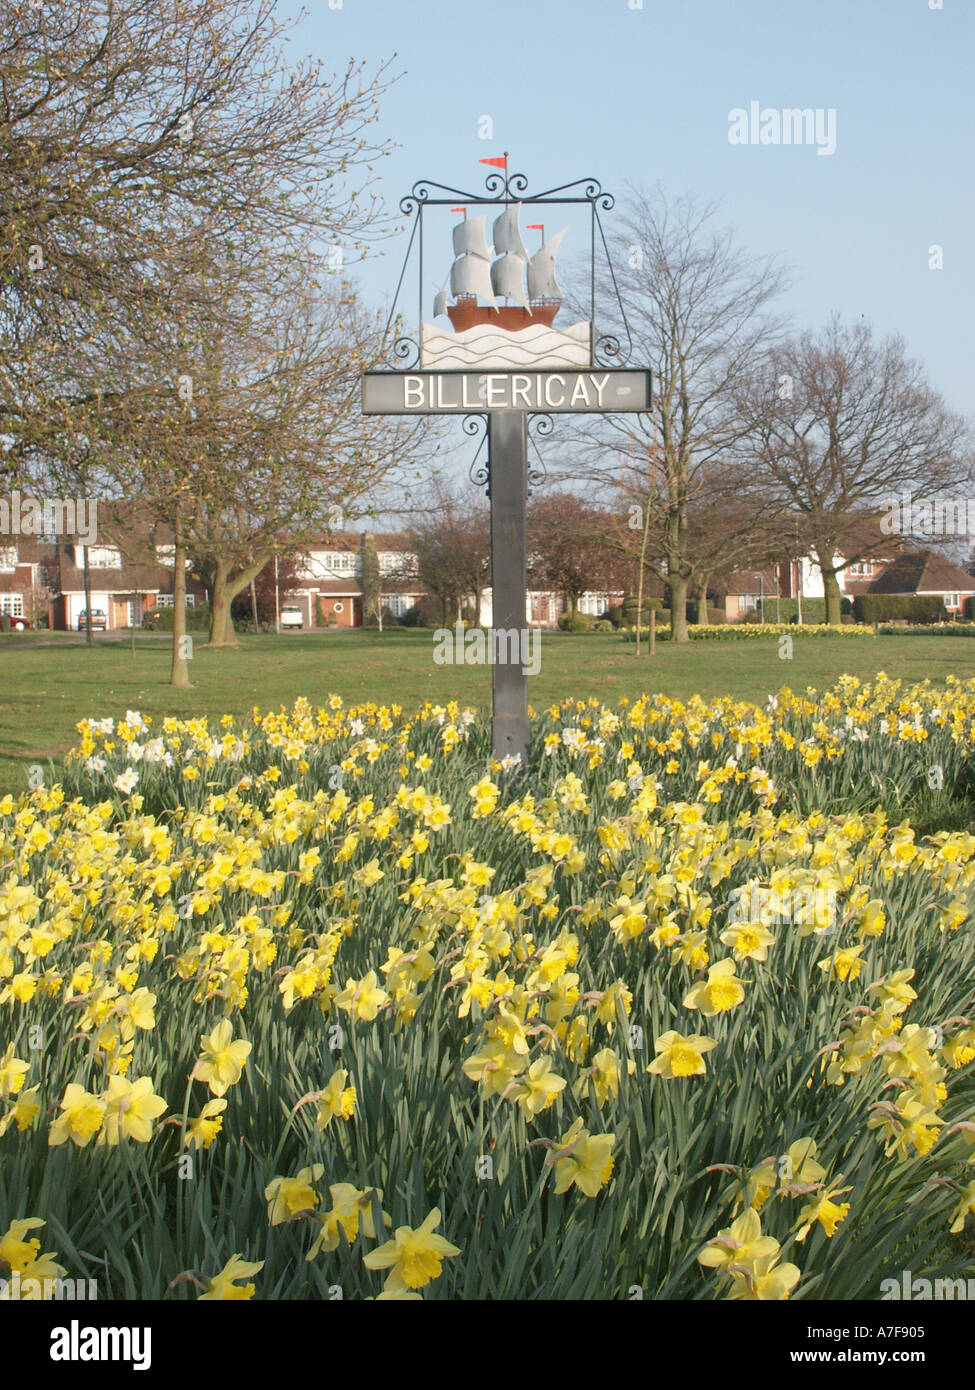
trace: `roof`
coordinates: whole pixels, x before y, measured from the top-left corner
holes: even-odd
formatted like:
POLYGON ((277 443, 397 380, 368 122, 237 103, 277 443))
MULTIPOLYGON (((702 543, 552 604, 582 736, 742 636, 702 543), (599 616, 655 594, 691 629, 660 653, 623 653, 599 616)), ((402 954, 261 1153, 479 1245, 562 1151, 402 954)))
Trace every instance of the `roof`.
POLYGON ((868 592, 882 594, 909 594, 971 592, 975 591, 975 578, 960 567, 937 552, 926 550, 905 553, 891 562, 869 587, 868 592))
POLYGON ((750 596, 759 595, 764 589, 765 595, 774 597, 777 589, 777 579, 774 567, 760 570, 734 571, 721 576, 710 587, 714 592, 729 595, 745 595, 750 596))

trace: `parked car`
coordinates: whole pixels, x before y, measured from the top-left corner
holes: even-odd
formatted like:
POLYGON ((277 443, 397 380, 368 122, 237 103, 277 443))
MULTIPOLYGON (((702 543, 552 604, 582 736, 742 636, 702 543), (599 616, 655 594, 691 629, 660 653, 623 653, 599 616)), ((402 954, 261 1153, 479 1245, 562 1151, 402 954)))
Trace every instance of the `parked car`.
MULTIPOLYGON (((91 612, 91 621, 90 626, 92 631, 98 630, 107 631, 107 618, 105 612, 99 609, 93 609, 91 612)), ((77 631, 84 631, 88 626, 88 615, 87 610, 82 610, 79 616, 77 626, 77 631)))
POLYGON ((282 628, 303 629, 303 611, 301 607, 297 605, 283 605, 280 614, 280 623, 282 628))

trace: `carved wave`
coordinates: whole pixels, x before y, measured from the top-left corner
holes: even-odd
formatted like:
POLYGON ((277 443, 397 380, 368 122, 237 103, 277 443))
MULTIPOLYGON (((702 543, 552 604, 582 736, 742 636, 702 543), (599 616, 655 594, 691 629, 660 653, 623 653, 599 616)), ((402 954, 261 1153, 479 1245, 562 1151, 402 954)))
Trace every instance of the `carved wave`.
POLYGON ((480 366, 494 366, 502 368, 586 368, 590 366, 590 324, 585 320, 561 330, 540 324, 513 331, 501 331, 490 324, 476 325, 460 333, 444 332, 430 325, 422 325, 422 366, 426 369, 464 369, 480 366))

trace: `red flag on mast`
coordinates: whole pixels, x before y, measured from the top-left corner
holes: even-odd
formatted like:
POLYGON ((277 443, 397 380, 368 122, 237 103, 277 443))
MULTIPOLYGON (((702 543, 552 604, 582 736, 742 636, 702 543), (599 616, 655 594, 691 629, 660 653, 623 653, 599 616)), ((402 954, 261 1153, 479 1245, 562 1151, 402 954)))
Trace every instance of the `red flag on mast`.
POLYGON ((507 172, 507 164, 508 156, 507 153, 500 157, 490 157, 479 159, 478 162, 502 168, 507 172))

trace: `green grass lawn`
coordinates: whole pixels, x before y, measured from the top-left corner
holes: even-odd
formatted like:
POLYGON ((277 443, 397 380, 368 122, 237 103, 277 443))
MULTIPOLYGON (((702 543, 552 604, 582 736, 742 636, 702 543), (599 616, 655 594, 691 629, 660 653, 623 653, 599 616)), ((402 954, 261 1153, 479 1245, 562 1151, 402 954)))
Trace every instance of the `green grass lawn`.
MULTIPOLYGON (((244 636, 237 650, 211 650, 197 640, 191 665, 192 690, 169 688, 169 643, 155 639, 139 639, 134 658, 127 642, 96 637, 91 647, 62 639, 45 643, 12 635, 0 639, 0 792, 25 787, 28 763, 58 759, 76 742, 75 723, 84 716, 122 715, 128 707, 150 715, 245 714, 254 706, 277 708, 305 695, 313 704, 336 692, 347 702, 395 702, 411 709, 426 699, 444 702, 451 698, 490 711, 491 667, 435 665, 431 630, 394 630, 327 634, 244 636)), ((725 695, 762 702, 783 684, 799 690, 830 687, 844 672, 869 680, 880 670, 908 681, 975 676, 975 641, 944 637, 806 638, 797 629, 791 661, 780 659, 778 638, 733 642, 659 643, 652 659, 614 634, 548 635, 543 639, 541 673, 529 679, 529 701, 538 708, 567 697, 595 697, 609 703, 649 691, 681 697, 725 695)))

